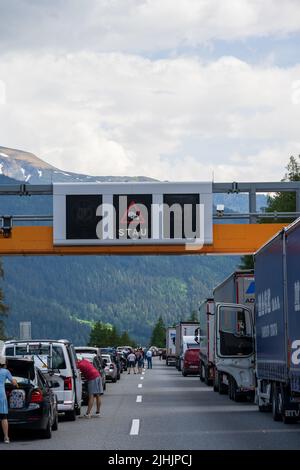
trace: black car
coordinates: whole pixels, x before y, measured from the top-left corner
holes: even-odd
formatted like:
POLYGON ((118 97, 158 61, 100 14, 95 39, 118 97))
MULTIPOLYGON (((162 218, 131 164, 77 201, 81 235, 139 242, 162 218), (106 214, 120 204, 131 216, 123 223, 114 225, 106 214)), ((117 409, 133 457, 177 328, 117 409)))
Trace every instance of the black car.
POLYGON ((9 383, 5 383, 5 387, 8 403, 8 417, 9 425, 13 428, 17 428, 39 430, 42 437, 47 438, 51 438, 52 430, 57 430, 58 424, 57 399, 52 390, 56 385, 55 381, 51 383, 47 381, 47 376, 42 374, 39 369, 35 366, 33 360, 17 357, 7 357, 7 367, 18 384, 18 388, 9 383), (18 400, 13 400, 16 395, 19 395, 18 400), (14 390, 26 392, 16 393, 14 390))

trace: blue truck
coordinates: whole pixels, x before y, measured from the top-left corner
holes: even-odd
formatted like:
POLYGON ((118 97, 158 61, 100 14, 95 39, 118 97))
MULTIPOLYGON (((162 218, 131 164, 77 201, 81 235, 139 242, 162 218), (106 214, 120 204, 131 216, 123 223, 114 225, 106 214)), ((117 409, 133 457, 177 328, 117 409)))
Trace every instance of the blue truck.
POLYGON ((256 400, 260 411, 272 411, 274 421, 282 420, 286 423, 294 422, 300 419, 300 219, 297 219, 294 223, 282 230, 260 249, 255 254, 255 273, 256 293, 255 316, 256 371, 256 400))

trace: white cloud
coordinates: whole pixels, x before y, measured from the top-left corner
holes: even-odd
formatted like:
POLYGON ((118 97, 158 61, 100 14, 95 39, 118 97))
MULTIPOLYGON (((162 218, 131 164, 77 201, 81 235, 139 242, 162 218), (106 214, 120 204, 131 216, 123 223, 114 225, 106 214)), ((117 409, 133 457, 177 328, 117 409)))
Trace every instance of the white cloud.
POLYGON ((225 57, 209 64, 203 64, 196 58, 178 58, 153 61, 132 55, 118 54, 100 54, 83 52, 69 55, 18 54, 6 55, 0 63, 0 77, 6 85, 6 104, 0 106, 0 143, 4 145, 32 151, 52 164, 66 170, 102 175, 143 175, 172 180, 184 180, 211 179, 213 169, 216 180, 237 179, 280 179, 289 154, 299 154, 299 137, 300 105, 294 99, 295 88, 300 76, 300 65, 285 69, 268 66, 253 66, 232 57, 225 57))
POLYGON ((154 52, 194 46, 215 40, 233 40, 254 37, 284 35, 300 31, 300 4, 298 0, 218 0, 91 0, 46 0, 40 2, 29 0, 12 0, 0 3, 1 28, 0 33, 0 48, 4 51, 8 49, 51 49, 67 51, 88 50, 108 52, 115 51, 150 51, 154 52))

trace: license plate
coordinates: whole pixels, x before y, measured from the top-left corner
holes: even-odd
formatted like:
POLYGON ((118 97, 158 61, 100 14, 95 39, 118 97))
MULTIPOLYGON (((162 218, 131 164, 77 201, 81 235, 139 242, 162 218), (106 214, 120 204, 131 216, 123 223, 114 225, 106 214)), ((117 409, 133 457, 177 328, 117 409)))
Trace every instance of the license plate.
POLYGON ((198 368, 198 366, 192 365, 191 364, 190 368, 194 368, 194 369, 198 368))

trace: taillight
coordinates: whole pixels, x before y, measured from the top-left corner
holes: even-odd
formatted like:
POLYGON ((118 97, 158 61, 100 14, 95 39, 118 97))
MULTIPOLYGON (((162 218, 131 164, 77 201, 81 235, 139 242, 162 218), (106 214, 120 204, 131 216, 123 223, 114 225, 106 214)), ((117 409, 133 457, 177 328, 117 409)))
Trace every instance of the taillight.
POLYGON ((64 380, 64 390, 72 390, 72 377, 66 377, 64 380))
POLYGON ((31 396, 30 402, 33 403, 39 403, 43 401, 43 395, 41 391, 42 390, 37 389, 32 391, 31 396))

